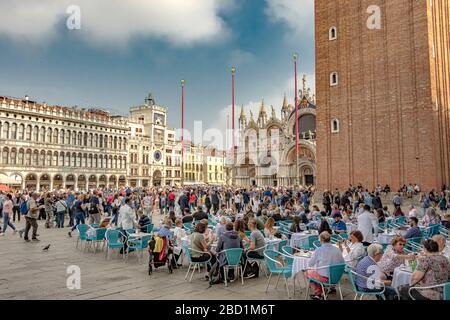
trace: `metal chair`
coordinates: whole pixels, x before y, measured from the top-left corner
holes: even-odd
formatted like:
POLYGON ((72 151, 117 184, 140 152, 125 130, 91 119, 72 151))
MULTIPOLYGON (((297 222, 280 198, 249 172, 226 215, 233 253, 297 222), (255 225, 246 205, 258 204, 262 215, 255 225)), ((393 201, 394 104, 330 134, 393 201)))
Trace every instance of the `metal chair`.
POLYGON ((189 282, 191 282, 197 266, 200 273, 200 268, 202 265, 206 266, 211 264, 210 262, 212 257, 211 253, 198 251, 194 249, 183 246, 183 250, 187 259, 189 263, 189 266, 185 277, 185 281, 187 279, 192 267, 192 273, 190 277, 189 282), (202 254, 206 253, 209 255, 209 259, 205 261, 201 262, 193 262, 192 259, 192 252, 200 253, 202 254))
MULTIPOLYGON (((121 232, 117 230, 107 230, 105 235, 106 243, 106 251, 105 258, 108 259, 109 257, 109 250, 117 249, 122 248, 123 252, 125 252, 125 244, 127 240, 126 236, 121 232), (125 237, 125 241, 120 241, 121 237, 125 237)), ((125 258, 125 254, 124 253, 123 258, 125 258)))
POLYGON ((352 286, 352 288, 355 293, 354 301, 355 300, 357 300, 359 295, 360 295, 360 300, 362 300, 365 295, 372 296, 379 296, 384 300, 386 300, 385 293, 384 295, 385 290, 385 286, 383 282, 381 281, 377 282, 377 285, 379 285, 381 290, 378 292, 366 292, 359 289, 356 283, 356 279, 359 278, 363 278, 365 282, 366 281, 373 281, 373 280, 367 277, 363 276, 359 274, 353 270, 348 266, 345 269, 347 273, 352 286))
POLYGON ((416 291, 432 289, 443 288, 443 300, 449 301, 450 299, 450 282, 446 282, 448 283, 445 283, 437 285, 425 287, 413 287, 409 288, 408 293, 411 299, 414 300, 415 300, 411 293, 412 290, 418 290, 416 291))
POLYGON ((307 278, 307 283, 306 300, 309 294, 310 284, 313 282, 320 285, 325 299, 326 301, 327 295, 324 287, 332 287, 337 285, 339 290, 341 300, 343 300, 342 292, 340 282, 345 270, 346 264, 340 264, 321 267, 317 268, 309 269, 307 270, 313 270, 328 269, 329 273, 328 281, 324 282, 318 280, 314 278, 307 278))
POLYGON ((107 229, 105 228, 97 228, 99 229, 95 229, 95 234, 91 236, 87 235, 87 240, 88 246, 85 246, 85 249, 87 249, 91 247, 91 245, 94 245, 94 253, 95 255, 99 244, 100 243, 102 242, 104 247, 106 238, 105 237, 107 229))
POLYGON ((87 231, 89 228, 89 226, 85 224, 80 224, 76 226, 76 228, 78 231, 78 236, 76 244, 76 248, 78 248, 78 244, 80 241, 81 247, 82 250, 82 244, 84 240, 86 243, 87 237, 87 231))
POLYGON ((241 260, 243 252, 243 248, 234 248, 230 249, 227 249, 220 252, 217 254, 225 254, 226 259, 228 263, 224 266, 224 270, 225 286, 228 286, 227 280, 228 276, 228 272, 230 267, 235 269, 236 275, 236 277, 241 277, 242 285, 244 285, 243 269, 242 267, 241 260))
POLYGON ((276 284, 276 288, 277 288, 280 277, 283 276, 285 283, 287 292, 289 298, 291 298, 288 284, 287 279, 292 277, 292 262, 293 258, 288 256, 284 256, 282 254, 273 250, 265 250, 264 253, 265 261, 270 273, 268 281, 265 292, 267 293, 270 283, 272 275, 278 275, 276 284), (284 265, 276 259, 280 256, 282 256, 287 262, 287 266, 284 265))

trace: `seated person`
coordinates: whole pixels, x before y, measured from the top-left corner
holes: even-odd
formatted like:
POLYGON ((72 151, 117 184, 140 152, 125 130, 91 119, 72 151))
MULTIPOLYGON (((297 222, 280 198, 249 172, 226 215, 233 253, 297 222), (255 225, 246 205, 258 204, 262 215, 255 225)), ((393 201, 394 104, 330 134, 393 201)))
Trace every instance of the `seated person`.
POLYGON ((151 222, 148 216, 143 213, 145 212, 141 209, 139 209, 138 212, 138 218, 139 216, 138 224, 141 232, 147 232, 147 226, 151 224, 151 222))
POLYGON ((338 241, 338 248, 342 251, 344 259, 347 264, 353 268, 355 268, 357 264, 359 259, 365 255, 365 251, 364 246, 362 243, 363 239, 363 235, 359 230, 351 231, 349 238, 350 242, 346 240, 342 240, 338 241))
POLYGON ((450 229, 450 213, 446 213, 444 216, 444 218, 441 222, 441 223, 446 229, 450 229))
POLYGON ((405 263, 405 260, 415 260, 415 254, 406 254, 403 250, 407 240, 402 237, 398 236, 392 240, 391 245, 387 249, 382 258, 378 264, 381 270, 385 275, 387 279, 391 279, 394 272, 395 268, 399 267, 405 263))
POLYGON ((177 262, 178 267, 181 267, 181 264, 178 264, 179 257, 181 256, 182 248, 182 239, 186 236, 186 232, 183 226, 182 220, 178 217, 175 222, 175 225, 173 241, 174 248, 173 253, 174 251, 174 257, 177 262))
MULTIPOLYGON (((221 270, 223 276, 223 268, 227 263, 226 255, 221 252, 228 249, 239 248, 243 248, 243 244, 238 232, 234 230, 233 222, 228 222, 226 225, 226 230, 221 236, 218 241, 216 250, 218 253, 217 259, 218 258, 221 270)), ((228 273, 228 277, 231 282, 234 278, 234 271, 232 267, 228 273)))
POLYGON ((325 231, 326 231, 330 234, 332 234, 332 231, 327 220, 328 219, 323 219, 320 224, 318 229, 318 233, 320 234, 325 231))
POLYGON ((172 226, 172 220, 169 218, 165 218, 164 222, 163 223, 157 233, 161 237, 165 237, 168 239, 166 240, 171 240, 173 238, 173 234, 170 230, 172 226))
MULTIPOLYGON (((449 272, 450 266, 448 259, 446 257, 439 253, 439 244, 430 239, 423 242, 424 249, 424 253, 418 257, 417 269, 412 273, 411 285, 402 286, 399 288, 401 300, 412 300, 408 292, 410 287, 428 287, 443 284, 447 282, 450 276, 449 272)), ((443 300, 443 288, 434 288, 436 289, 411 290, 411 294, 415 300, 443 300)))
MULTIPOLYGON (((340 250, 336 247, 330 243, 331 239, 331 234, 325 231, 319 235, 321 246, 315 250, 309 262, 309 268, 304 275, 308 278, 312 278, 324 282, 328 281, 329 277, 329 268, 325 268, 331 265, 344 264, 345 262, 342 254, 340 250)), ((313 295, 310 297, 315 300, 323 300, 322 291, 322 287, 318 284, 311 282, 310 284, 313 289, 313 295)))
POLYGON ((203 211, 203 207, 200 205, 199 205, 196 212, 192 215, 195 220, 197 221, 205 219, 208 219, 208 215, 207 213, 203 211))
POLYGON ((446 240, 444 236, 440 235, 434 235, 432 238, 432 240, 436 242, 438 245, 439 249, 439 253, 446 254, 446 250, 447 252, 450 248, 446 248, 446 240))
MULTIPOLYGON (((387 300, 396 300, 396 292, 394 288, 390 287, 391 281, 389 280, 383 280, 381 277, 382 273, 377 263, 382 259, 383 253, 383 247, 379 244, 375 243, 370 245, 367 249, 368 255, 358 262, 356 269, 356 274, 355 278, 356 285, 360 291, 367 292, 378 292, 382 291, 382 283, 384 284, 385 288, 384 294, 387 300), (376 279, 375 278, 376 282, 368 280, 376 274, 380 274, 380 279, 376 279)), ((378 296, 377 297, 378 301, 383 299, 378 296)))
POLYGON ((299 233, 303 231, 300 228, 301 218, 299 216, 295 216, 293 219, 293 222, 290 227, 289 231, 293 233, 299 233))
POLYGON ((193 216, 190 213, 188 208, 186 212, 185 210, 185 214, 182 218, 182 222, 185 223, 192 223, 194 220, 193 216))
POLYGON ((272 217, 268 219, 264 227, 264 236, 267 238, 273 238, 273 237, 277 232, 278 230, 274 228, 275 222, 275 221, 272 217))
POLYGON ((219 223, 215 227, 215 231, 217 238, 220 238, 223 233, 225 232, 225 228, 227 223, 227 218, 225 216, 221 216, 219 223))
MULTIPOLYGON (((191 256, 193 262, 204 262, 210 260, 210 264, 207 265, 207 271, 209 272, 212 266, 216 261, 215 255, 210 252, 209 248, 210 244, 205 240, 204 233, 206 229, 206 225, 200 222, 195 225, 195 229, 193 233, 192 233, 190 237, 191 243, 191 256)), ((209 278, 209 274, 204 277, 209 278)))
POLYGON ((418 221, 417 217, 413 217, 415 216, 409 218, 409 222, 410 228, 409 228, 404 236, 405 239, 408 239, 422 237, 422 233, 419 227, 418 226, 418 221))
POLYGON ((206 229, 204 233, 205 240, 210 243, 213 243, 216 239, 215 233, 214 233, 212 229, 208 228, 208 219, 202 219, 200 222, 206 225, 206 229))
POLYGON ((247 243, 249 242, 249 240, 245 233, 245 224, 243 220, 241 219, 236 219, 234 223, 234 229, 239 235, 241 239, 247 243))
POLYGON ((342 221, 342 216, 339 212, 339 214, 335 214, 334 218, 334 222, 332 223, 331 228, 336 234, 345 233, 347 232, 346 222, 342 221))
POLYGON ((248 257, 258 259, 264 259, 265 241, 264 236, 261 231, 260 232, 257 228, 257 224, 256 219, 252 218, 254 219, 250 219, 248 223, 248 227, 251 232, 250 239, 250 244, 248 250, 248 257))

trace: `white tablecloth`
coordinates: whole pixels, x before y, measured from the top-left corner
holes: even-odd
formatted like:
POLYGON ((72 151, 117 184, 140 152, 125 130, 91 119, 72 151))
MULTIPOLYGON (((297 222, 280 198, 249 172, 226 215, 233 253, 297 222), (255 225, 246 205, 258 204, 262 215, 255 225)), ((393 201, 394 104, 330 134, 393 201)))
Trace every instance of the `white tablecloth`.
POLYGON ((307 246, 308 244, 308 236, 310 236, 310 234, 300 233, 295 233, 291 235, 290 244, 291 247, 299 247, 300 245, 307 246))
POLYGON ((309 262, 311 259, 310 257, 298 256, 294 256, 292 268, 292 277, 295 277, 298 273, 303 271, 307 269, 309 264, 309 262))
POLYGON ((349 234, 354 231, 357 230, 357 225, 352 223, 348 223, 346 224, 347 228, 347 233, 349 234))
POLYGON ((380 233, 377 238, 377 242, 381 244, 391 244, 391 243, 395 236, 396 238, 396 234, 390 234, 380 233))
POLYGON ((399 267, 395 268, 393 276, 392 285, 393 288, 397 291, 400 286, 411 283, 412 276, 412 272, 410 272, 403 270, 404 266, 403 267, 399 267))

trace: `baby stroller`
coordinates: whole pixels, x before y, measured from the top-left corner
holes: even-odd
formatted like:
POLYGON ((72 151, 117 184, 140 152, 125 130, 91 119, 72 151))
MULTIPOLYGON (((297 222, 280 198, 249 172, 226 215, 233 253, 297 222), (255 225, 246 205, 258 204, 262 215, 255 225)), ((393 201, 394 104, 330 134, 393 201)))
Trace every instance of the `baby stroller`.
POLYGON ((165 237, 161 237, 158 235, 154 235, 148 244, 149 259, 148 272, 149 275, 152 275, 153 269, 154 268, 156 269, 163 266, 167 264, 169 272, 173 274, 173 267, 176 263, 173 257, 173 247, 170 246, 170 241, 165 237))

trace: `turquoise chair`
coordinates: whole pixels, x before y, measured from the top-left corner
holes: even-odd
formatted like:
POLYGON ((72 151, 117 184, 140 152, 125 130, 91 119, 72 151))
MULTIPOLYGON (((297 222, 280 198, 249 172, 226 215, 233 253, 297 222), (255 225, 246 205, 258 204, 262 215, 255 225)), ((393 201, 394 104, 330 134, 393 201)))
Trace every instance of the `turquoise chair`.
POLYGON ((321 247, 321 243, 320 240, 317 240, 313 242, 313 246, 317 249, 321 247))
POLYGON ((401 216, 399 217, 395 220, 395 224, 401 226, 403 226, 407 224, 407 220, 405 216, 401 216))
MULTIPOLYGON (((106 235, 105 233, 106 245, 106 253, 105 258, 108 259, 109 257, 109 252, 110 250, 119 249, 121 248, 125 253, 125 243, 120 239, 124 236, 121 231, 115 230, 107 230, 106 235)), ((125 255, 123 255, 123 258, 125 258, 125 255)))
POLYGON ((435 236, 433 235, 438 235, 441 227, 441 224, 434 224, 429 226, 429 227, 431 230, 430 229, 431 237, 435 236))
POLYGON ((297 252, 299 252, 299 250, 288 245, 286 245, 282 247, 281 252, 282 254, 291 256, 297 252))
POLYGON ((315 250, 314 243, 314 241, 318 241, 319 240, 319 236, 317 235, 312 235, 308 236, 308 243, 306 245, 302 244, 300 244, 300 248, 304 250, 313 251, 315 250))
POLYGON ((183 246, 183 251, 189 263, 189 265, 185 278, 186 281, 192 268, 192 272, 190 277, 189 282, 191 282, 197 266, 199 271, 201 266, 211 266, 211 254, 208 252, 201 252, 194 249, 189 248, 185 246, 183 246), (193 262, 192 259, 192 252, 195 252, 203 254, 206 253, 209 255, 209 259, 205 261, 201 262, 193 262))
MULTIPOLYGON (((263 261, 264 263, 264 257, 260 258, 253 258, 249 256, 250 252, 259 252, 260 250, 267 249, 269 245, 265 245, 265 246, 258 248, 253 249, 255 250, 249 250, 245 251, 246 261, 244 267, 244 272, 246 269, 246 267, 248 263, 256 262, 261 269, 262 263, 263 261)), ((267 278, 268 275, 267 270, 267 266, 265 266, 264 271, 267 278)), ((272 247, 273 249, 273 246, 272 247)))
POLYGON ((343 233, 339 234, 339 237, 343 240, 348 240, 349 238, 349 237, 348 233, 343 233))
POLYGON ((404 249, 410 252, 416 253, 420 251, 421 249, 421 243, 423 238, 421 237, 415 237, 417 238, 413 238, 407 239, 407 241, 404 249))
POLYGON ((314 270, 328 268, 329 274, 330 275, 327 282, 323 282, 313 278, 308 278, 307 283, 306 300, 308 297, 311 283, 315 283, 321 286, 325 301, 327 298, 327 294, 325 288, 331 287, 338 286, 339 291, 341 300, 343 300, 342 292, 340 282, 343 275, 345 271, 346 263, 342 264, 332 265, 320 268, 314 270))
POLYGON ((277 288, 280 277, 283 276, 285 283, 289 299, 290 295, 287 279, 292 277, 292 268, 293 258, 289 256, 285 256, 280 253, 273 250, 268 249, 264 251, 265 262, 268 268, 269 272, 269 277, 265 292, 267 293, 270 283, 272 275, 278 275, 276 284, 276 288, 277 288), (287 265, 285 265, 278 260, 281 255, 287 263, 287 265))
POLYGON ((85 224, 80 224, 76 226, 78 233, 79 234, 77 239, 76 248, 78 248, 78 243, 80 242, 82 249, 82 242, 87 240, 87 233, 86 233, 89 228, 89 226, 85 224))
MULTIPOLYGON (((96 253, 98 246, 101 243, 103 243, 103 247, 104 246, 106 238, 105 237, 107 229, 105 228, 99 228, 95 229, 95 234, 87 237, 87 242, 89 243, 89 247, 92 245, 94 245, 94 254, 96 253)), ((87 245, 85 248, 86 249, 87 245)))
POLYGON ((449 234, 449 230, 442 225, 441 225, 439 230, 439 234, 443 236, 447 239, 449 234))
POLYGON ((128 238, 127 245, 128 243, 128 247, 126 251, 126 259, 128 260, 130 249, 132 249, 136 252, 141 252, 138 256, 138 262, 140 261, 140 257, 144 256, 143 255, 143 252, 146 250, 148 246, 148 242, 152 239, 152 235, 146 235, 144 236, 143 236, 139 239, 132 239, 128 238))
POLYGON ((194 227, 192 223, 183 223, 183 226, 186 231, 193 231, 194 229, 194 227))
POLYGON ((227 263, 224 267, 225 286, 228 286, 227 282, 228 272, 229 268, 234 268, 236 277, 241 277, 242 285, 244 285, 243 270, 241 262, 242 255, 243 253, 243 249, 241 248, 231 248, 233 249, 228 249, 224 250, 218 254, 225 254, 227 262, 227 263))
POLYGON ((125 233, 128 238, 130 234, 134 234, 135 233, 135 229, 128 229, 124 231, 126 232, 125 233))
POLYGON ((384 222, 382 222, 378 224, 378 228, 380 233, 384 232, 386 228, 386 223, 384 222))
POLYGON ((251 231, 245 231, 245 234, 249 239, 251 235, 251 231))
POLYGON ((357 300, 359 295, 361 301, 365 295, 371 296, 380 297, 384 300, 386 300, 384 292, 385 292, 385 288, 384 283, 380 282, 380 286, 383 288, 378 292, 365 292, 360 290, 356 284, 356 280, 358 277, 362 278, 366 280, 369 280, 369 278, 358 274, 353 270, 349 267, 347 266, 345 270, 351 283, 353 291, 354 291, 355 295, 354 300, 357 300))
POLYGON ((147 231, 146 229, 147 233, 152 233, 152 232, 154 228, 154 224, 148 224, 147 227, 147 231))
POLYGON ((341 237, 337 234, 332 234, 331 237, 330 241, 332 244, 336 244, 340 239, 341 241, 341 237))
POLYGON ((411 299, 414 300, 415 300, 413 296, 411 294, 412 290, 416 290, 417 291, 431 289, 442 288, 443 290, 443 300, 448 301, 450 300, 450 282, 449 282, 441 284, 427 287, 411 287, 408 292, 411 299))
POLYGON ((99 226, 99 224, 95 223, 89 225, 93 228, 98 228, 99 226))
POLYGON ((289 240, 283 240, 277 244, 277 251, 281 253, 282 253, 282 248, 287 245, 287 241, 289 240))

